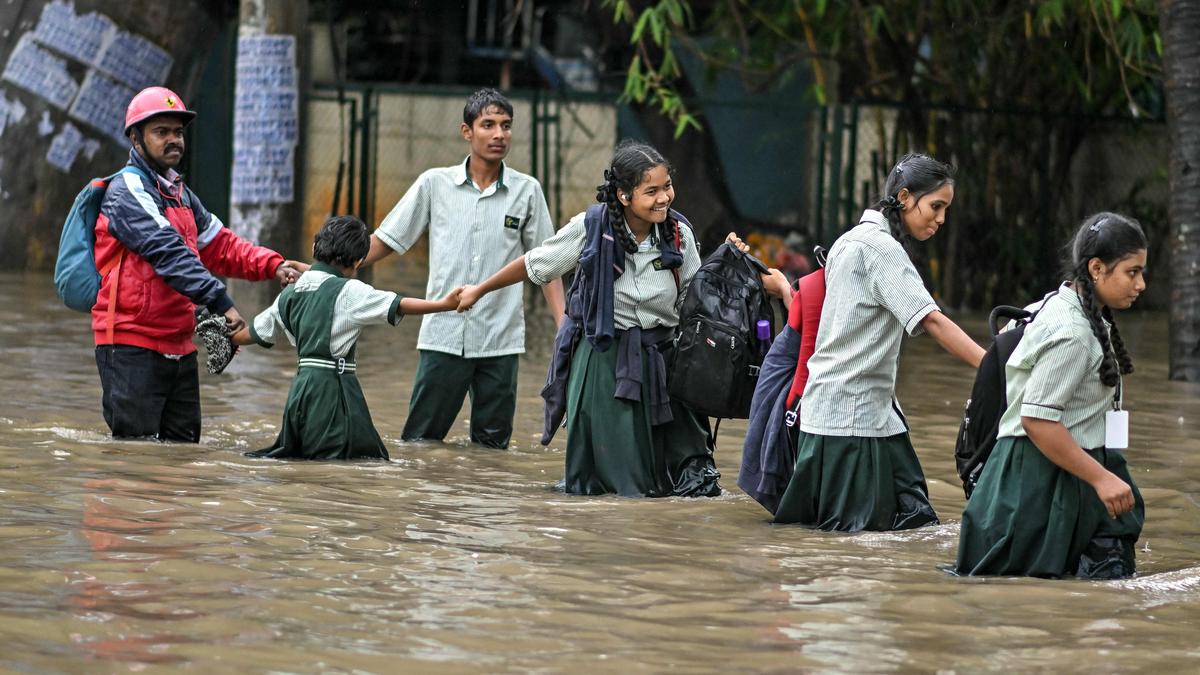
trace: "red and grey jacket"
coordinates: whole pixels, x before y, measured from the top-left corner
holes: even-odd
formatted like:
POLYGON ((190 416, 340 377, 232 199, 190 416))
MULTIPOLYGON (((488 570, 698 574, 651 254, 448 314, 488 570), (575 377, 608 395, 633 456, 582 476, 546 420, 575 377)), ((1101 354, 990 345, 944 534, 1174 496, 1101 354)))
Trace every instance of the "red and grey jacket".
POLYGON ((96 345, 118 344, 142 347, 166 354, 188 354, 196 351, 192 341, 195 305, 206 306, 212 313, 223 313, 234 305, 218 275, 258 281, 271 278, 283 260, 282 255, 239 238, 208 210, 172 170, 170 180, 155 173, 136 150, 131 150, 129 164, 138 167, 149 179, 132 172, 122 172, 109 184, 96 225, 95 257, 98 269, 112 268, 103 274, 100 291, 92 311, 92 324, 96 345))

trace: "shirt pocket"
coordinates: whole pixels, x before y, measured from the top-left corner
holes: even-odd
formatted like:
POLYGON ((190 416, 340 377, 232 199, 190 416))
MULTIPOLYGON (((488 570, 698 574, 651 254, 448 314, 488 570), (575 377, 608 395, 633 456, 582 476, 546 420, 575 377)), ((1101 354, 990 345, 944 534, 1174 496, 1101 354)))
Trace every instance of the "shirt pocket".
POLYGON ((528 204, 523 200, 519 200, 508 204, 505 211, 500 220, 500 225, 502 230, 507 237, 513 240, 519 239, 529 226, 529 211, 528 204))

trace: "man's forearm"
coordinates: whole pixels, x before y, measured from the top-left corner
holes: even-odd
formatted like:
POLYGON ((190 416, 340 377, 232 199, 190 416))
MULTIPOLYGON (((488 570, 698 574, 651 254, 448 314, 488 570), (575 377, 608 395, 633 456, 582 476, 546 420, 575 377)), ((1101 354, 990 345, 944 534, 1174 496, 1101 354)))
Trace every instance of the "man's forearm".
POLYGON ((372 234, 370 238, 370 246, 369 251, 363 263, 363 267, 369 266, 394 252, 392 248, 381 240, 378 236, 372 234))

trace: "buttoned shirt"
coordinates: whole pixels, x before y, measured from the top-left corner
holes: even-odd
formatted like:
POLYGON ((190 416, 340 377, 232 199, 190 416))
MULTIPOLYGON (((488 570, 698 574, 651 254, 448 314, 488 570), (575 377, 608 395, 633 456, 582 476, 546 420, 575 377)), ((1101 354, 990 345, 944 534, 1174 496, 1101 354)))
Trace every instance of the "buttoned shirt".
MULTIPOLYGON (((636 326, 643 329, 677 326, 679 319, 678 309, 688 283, 700 267, 700 259, 691 228, 680 222, 680 248, 683 256, 678 287, 672 270, 655 268, 654 262, 660 257, 656 235, 657 228, 639 244, 638 252, 625 254, 625 272, 614 280, 614 327, 621 331, 636 326)), ((585 212, 576 215, 567 224, 541 246, 527 253, 525 259, 527 275, 535 284, 542 285, 576 268, 585 243, 585 212)))
POLYGON ((1001 419, 998 436, 1028 436, 1021 423, 1022 416, 1062 423, 1081 447, 1090 449, 1102 447, 1105 441, 1105 412, 1113 407, 1116 388, 1105 386, 1099 379, 1099 367, 1103 357, 1102 347, 1095 336, 1080 299, 1071 286, 1064 284, 1057 293, 1047 299, 1006 363, 1006 393, 1009 405, 1001 419))
MULTIPOLYGON (((467 158, 462 164, 425 171, 381 223, 374 235, 400 254, 408 251, 427 230, 429 234, 429 275, 425 297, 438 300, 460 285, 479 284, 512 260, 542 243, 555 232, 539 181, 502 164, 497 182, 481 190, 470 177, 467 158)), ((485 295, 468 313, 444 312, 424 315, 418 339, 418 348, 474 358, 483 358, 524 352, 523 289, 518 284, 485 295)))
POLYGON ((866 209, 858 225, 841 236, 830 249, 826 267, 826 292, 815 351, 808 363, 809 377, 801 402, 801 429, 809 433, 833 436, 885 437, 904 432, 906 427, 897 406, 893 405, 899 353, 904 333, 915 335, 921 331, 921 321, 937 307, 905 250, 890 233, 883 213, 866 209))

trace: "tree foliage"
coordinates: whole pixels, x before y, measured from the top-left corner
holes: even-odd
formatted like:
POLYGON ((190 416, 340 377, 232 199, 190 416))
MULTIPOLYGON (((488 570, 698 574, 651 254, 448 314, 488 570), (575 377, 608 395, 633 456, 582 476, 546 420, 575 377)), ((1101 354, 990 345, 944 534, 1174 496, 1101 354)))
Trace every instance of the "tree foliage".
POLYGON ((1092 134, 1113 124, 1112 120, 1159 120, 1163 112, 1160 92, 1162 43, 1154 0, 896 0, 882 4, 852 0, 658 0, 637 4, 630 0, 604 0, 616 19, 630 24, 631 45, 639 56, 626 74, 626 98, 655 105, 674 121, 677 135, 702 127, 704 112, 679 93, 688 87, 671 52, 683 48, 695 53, 712 72, 737 72, 750 90, 771 85, 803 68, 811 72, 810 105, 853 102, 883 104, 896 111, 895 118, 876 122, 879 157, 884 164, 906 150, 926 151, 960 166, 953 228, 919 250, 930 261, 925 270, 936 291, 950 305, 981 307, 1037 295, 1057 277, 1060 246, 1082 214, 1079 209, 1123 208, 1139 195, 1077 194, 1089 187, 1072 188, 1072 166, 1078 150, 1092 134))

